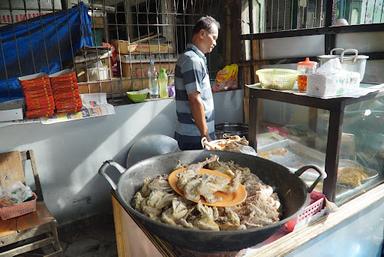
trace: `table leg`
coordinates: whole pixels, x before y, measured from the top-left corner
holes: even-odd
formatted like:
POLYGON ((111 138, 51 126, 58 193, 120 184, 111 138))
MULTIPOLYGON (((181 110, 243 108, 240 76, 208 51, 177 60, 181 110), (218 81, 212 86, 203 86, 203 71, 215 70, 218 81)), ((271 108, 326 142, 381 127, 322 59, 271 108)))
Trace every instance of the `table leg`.
POLYGON ((344 113, 344 106, 338 106, 335 110, 331 110, 330 113, 328 133, 327 142, 326 154, 325 165, 325 171, 328 175, 324 182, 323 192, 330 201, 335 201, 335 194, 337 179, 337 174, 339 158, 339 151, 341 142, 342 128, 342 124, 344 113))
POLYGON ((252 146, 257 152, 257 142, 256 138, 258 127, 258 98, 255 97, 251 91, 249 103, 249 130, 248 134, 250 146, 252 146))

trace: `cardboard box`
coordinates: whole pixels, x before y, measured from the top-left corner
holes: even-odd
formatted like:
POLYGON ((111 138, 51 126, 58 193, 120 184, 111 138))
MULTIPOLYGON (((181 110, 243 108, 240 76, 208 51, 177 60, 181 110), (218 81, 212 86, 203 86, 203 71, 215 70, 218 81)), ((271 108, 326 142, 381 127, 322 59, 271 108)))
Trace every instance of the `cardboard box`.
POLYGON ((92 27, 95 28, 103 28, 105 27, 104 22, 104 17, 92 17, 92 27))
POLYGON ((118 53, 123 54, 151 54, 170 53, 174 53, 174 50, 171 44, 164 43, 160 44, 140 43, 129 43, 128 41, 120 40, 113 40, 111 43, 115 48, 118 53))
POLYGON ((146 88, 148 88, 149 82, 147 78, 138 79, 116 78, 111 79, 113 80, 94 82, 82 82, 78 83, 79 89, 80 94, 91 93, 103 93, 112 94, 119 95, 117 94, 125 95, 125 92, 130 91, 136 90, 140 90, 146 88))
MULTIPOLYGON (((122 77, 129 78, 147 78, 148 76, 147 74, 150 60, 149 59, 141 60, 134 60, 130 61, 129 59, 124 56, 120 56, 121 64, 121 73, 122 77)), ((174 74, 176 62, 177 62, 177 59, 173 58, 171 59, 155 59, 155 63, 156 71, 159 72, 162 68, 166 69, 167 73, 170 74, 174 74)))
POLYGON ((112 74, 112 66, 110 58, 112 55, 112 51, 108 50, 110 51, 106 51, 98 53, 90 53, 84 56, 76 56, 74 61, 74 65, 77 76, 78 82, 84 82, 99 78, 101 80, 110 79, 112 74), (94 71, 95 70, 100 72, 93 76, 87 73, 90 71, 94 71), (105 75, 105 70, 107 70, 108 75, 105 75))

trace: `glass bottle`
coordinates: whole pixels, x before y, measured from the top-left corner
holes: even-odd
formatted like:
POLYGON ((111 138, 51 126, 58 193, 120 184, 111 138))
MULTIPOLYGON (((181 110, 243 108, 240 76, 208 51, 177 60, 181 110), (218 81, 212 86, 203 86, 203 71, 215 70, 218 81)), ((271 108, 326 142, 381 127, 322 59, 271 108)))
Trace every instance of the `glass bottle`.
POLYGON ((166 71, 166 69, 162 68, 161 68, 158 76, 159 92, 160 98, 167 98, 168 96, 168 92, 167 88, 168 82, 168 77, 166 71))
POLYGON ((159 91, 157 79, 157 75, 156 68, 154 62, 155 61, 151 59, 150 62, 148 69, 148 78, 149 84, 150 98, 158 98, 159 96, 159 91))
POLYGON ((298 88, 299 92, 306 92, 307 90, 307 76, 314 73, 316 69, 317 65, 317 62, 311 61, 310 61, 308 57, 305 60, 305 61, 298 62, 297 67, 298 72, 299 70, 298 81, 297 79, 298 84, 298 88))

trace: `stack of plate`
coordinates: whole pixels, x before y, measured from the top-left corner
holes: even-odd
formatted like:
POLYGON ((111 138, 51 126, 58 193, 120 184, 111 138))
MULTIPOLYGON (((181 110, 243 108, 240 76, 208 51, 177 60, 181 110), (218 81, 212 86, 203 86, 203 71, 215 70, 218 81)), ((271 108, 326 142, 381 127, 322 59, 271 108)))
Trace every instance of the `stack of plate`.
POLYGON ((80 111, 82 107, 82 102, 80 97, 79 92, 76 74, 74 71, 68 70, 64 70, 57 73, 50 75, 50 80, 57 113, 72 113, 80 111))
POLYGON ((25 97, 26 109, 26 117, 30 119, 32 118, 47 117, 52 116, 54 112, 55 108, 54 98, 53 97, 50 82, 48 75, 41 73, 31 75, 22 77, 19 78, 23 91, 25 97))

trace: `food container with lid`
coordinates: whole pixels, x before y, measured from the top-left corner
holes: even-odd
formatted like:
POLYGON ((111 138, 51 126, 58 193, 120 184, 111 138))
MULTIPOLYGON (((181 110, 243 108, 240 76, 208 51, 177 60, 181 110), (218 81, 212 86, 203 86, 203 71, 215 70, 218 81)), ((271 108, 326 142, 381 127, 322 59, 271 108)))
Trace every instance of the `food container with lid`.
POLYGON ((308 57, 303 61, 298 62, 297 67, 298 73, 299 71, 298 80, 298 86, 299 92, 306 92, 307 90, 307 76, 311 74, 314 74, 317 67, 317 62, 311 61, 310 61, 308 57))

